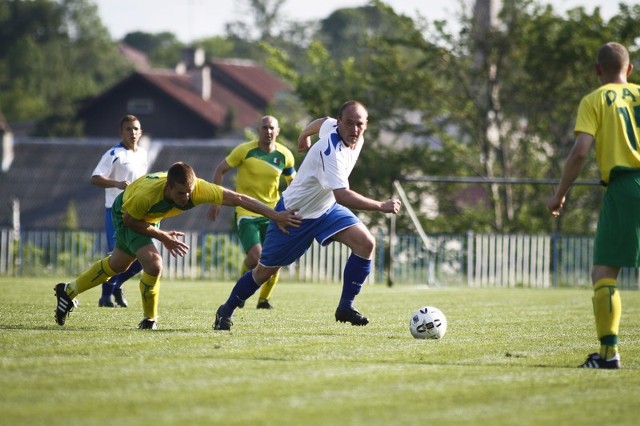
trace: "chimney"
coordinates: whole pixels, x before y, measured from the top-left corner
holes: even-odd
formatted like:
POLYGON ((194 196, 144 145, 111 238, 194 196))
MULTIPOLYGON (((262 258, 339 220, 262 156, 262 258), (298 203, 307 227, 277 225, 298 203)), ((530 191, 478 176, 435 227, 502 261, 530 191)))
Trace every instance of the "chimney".
POLYGON ((189 71, 188 72, 191 88, 195 91, 200 95, 203 100, 208 101, 211 96, 211 70, 210 66, 206 65, 189 71))
POLYGON ((198 47, 187 47, 183 49, 181 62, 185 65, 187 71, 195 68, 199 68, 203 66, 205 62, 205 53, 203 49, 198 47))

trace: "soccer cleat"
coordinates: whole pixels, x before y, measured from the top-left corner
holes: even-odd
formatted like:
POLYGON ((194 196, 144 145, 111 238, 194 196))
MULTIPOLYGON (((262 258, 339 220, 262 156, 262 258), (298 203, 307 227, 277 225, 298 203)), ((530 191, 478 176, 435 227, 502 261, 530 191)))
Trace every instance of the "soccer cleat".
POLYGON ((125 298, 124 292, 123 292, 122 288, 116 288, 114 292, 114 297, 116 305, 122 307, 127 308, 128 306, 128 302, 125 298))
POLYGON ((349 322, 353 325, 358 326, 363 326, 368 324, 369 320, 364 316, 360 312, 353 308, 337 308, 335 315, 336 321, 345 322, 349 322))
POLYGON ((214 330, 225 330, 230 331, 231 327, 233 324, 230 318, 228 317, 223 317, 220 312, 222 308, 222 304, 217 311, 216 313, 214 325, 213 326, 214 330))
POLYGON ((57 302, 55 313, 55 317, 57 325, 63 326, 69 314, 73 310, 76 305, 66 292, 67 283, 58 283, 54 288, 56 298, 57 302))
POLYGON ((111 298, 107 299, 100 298, 99 301, 98 306, 101 307, 107 307, 114 308, 118 307, 118 304, 111 300, 111 298))
POLYGON ((145 318, 140 323, 139 322, 138 329, 145 330, 157 330, 157 324, 155 320, 147 318, 145 318))
POLYGON ((256 308, 259 309, 267 309, 267 310, 275 308, 270 304, 268 300, 262 300, 258 302, 256 308))
POLYGON ((617 353, 612 359, 608 360, 602 359, 598 353, 591 353, 585 362, 578 367, 581 368, 607 369, 621 369, 620 357, 617 353))

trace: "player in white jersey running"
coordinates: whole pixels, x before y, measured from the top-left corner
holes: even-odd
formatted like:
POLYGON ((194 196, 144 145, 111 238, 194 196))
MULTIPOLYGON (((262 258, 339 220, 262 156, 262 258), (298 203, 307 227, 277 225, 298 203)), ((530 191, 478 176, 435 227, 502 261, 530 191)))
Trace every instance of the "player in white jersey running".
POLYGON ((297 214, 303 219, 301 226, 285 234, 272 223, 268 229, 259 263, 253 270, 248 272, 238 280, 226 302, 217 309, 214 325, 215 330, 230 330, 232 323, 231 318, 235 309, 258 290, 260 286, 283 266, 290 265, 303 255, 315 240, 325 246, 336 240, 346 245, 353 251, 345 265, 342 293, 335 314, 336 321, 348 322, 354 325, 366 325, 370 321, 352 305, 370 272, 372 258, 375 248, 375 238, 349 208, 397 214, 401 206, 401 201, 393 199, 379 201, 368 198, 350 189, 348 178, 354 167, 364 143, 363 135, 367 127, 368 113, 364 105, 357 101, 347 101, 340 109, 337 120, 325 119, 321 128, 317 119, 303 131, 303 135, 320 132, 320 139, 312 146, 301 165, 293 182, 283 193, 276 210, 298 210, 297 214))
MULTIPOLYGON (((138 145, 140 139, 142 135, 142 129, 138 118, 132 115, 126 115, 121 119, 119 133, 122 141, 104 153, 92 174, 90 182, 94 185, 105 189, 105 229, 109 253, 114 250, 115 242, 115 228, 112 222, 112 206, 115 199, 127 186, 138 178, 146 174, 148 170, 148 158, 147 151, 138 145)), ((142 268, 139 262, 135 261, 128 270, 113 277, 108 281, 102 284, 102 294, 97 305, 101 307, 127 307, 128 304, 121 286, 130 278, 138 273, 142 268)))

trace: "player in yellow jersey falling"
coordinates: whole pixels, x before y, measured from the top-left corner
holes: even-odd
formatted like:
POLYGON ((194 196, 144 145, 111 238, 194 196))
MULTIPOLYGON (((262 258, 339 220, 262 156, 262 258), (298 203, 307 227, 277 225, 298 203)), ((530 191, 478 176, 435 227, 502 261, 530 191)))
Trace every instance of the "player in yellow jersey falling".
POLYGON ((172 256, 184 256, 190 247, 178 238, 185 234, 176 230, 164 231, 158 227, 162 219, 178 215, 200 204, 207 203, 221 205, 240 206, 274 220, 280 229, 288 233, 286 226, 298 227, 301 221, 292 210, 277 212, 260 202, 250 197, 197 178, 192 168, 184 163, 174 163, 167 172, 154 173, 146 175, 136 180, 117 196, 112 207, 112 216, 116 234, 116 246, 111 255, 104 258, 97 262, 72 282, 57 284, 54 289, 57 300, 55 315, 56 321, 61 327, 74 307, 73 300, 77 295, 106 281, 111 277, 128 269, 137 258, 143 266, 140 284, 144 317, 137 327, 141 329, 156 329, 162 257, 151 239, 155 239, 162 243, 172 256))
POLYGON ((595 69, 602 85, 581 100, 574 132, 577 138, 565 164, 559 185, 554 194, 547 202, 547 207, 553 216, 558 216, 564 204, 566 195, 587 160, 589 151, 595 141, 596 156, 603 184, 607 187, 594 241, 593 267, 591 274, 594 294, 592 299, 597 333, 600 344, 600 352, 592 353, 580 367, 591 368, 618 369, 621 365, 618 347, 618 337, 621 314, 621 301, 617 283, 618 274, 621 267, 640 267, 640 149, 639 113, 640 109, 640 86, 626 82, 633 68, 627 49, 619 43, 608 42, 599 49, 595 69))
MULTIPOLYGON (((226 158, 217 165, 212 181, 218 185, 222 184, 223 175, 234 168, 237 168, 236 191, 250 196, 273 208, 276 204, 280 197, 279 189, 280 177, 283 176, 288 186, 295 175, 293 155, 289 149, 276 141, 280 130, 278 120, 271 116, 264 116, 260 121, 258 128, 258 140, 243 143, 232 150, 226 158)), ((256 266, 260 257, 267 228, 269 223, 268 219, 238 205, 235 210, 236 223, 241 244, 246 255, 242 267, 241 276, 256 266)), ((276 273, 262 286, 257 304, 257 309, 273 309, 269 300, 280 273, 276 273)), ((216 220, 220 207, 215 205, 210 208, 208 216, 210 220, 216 220)))

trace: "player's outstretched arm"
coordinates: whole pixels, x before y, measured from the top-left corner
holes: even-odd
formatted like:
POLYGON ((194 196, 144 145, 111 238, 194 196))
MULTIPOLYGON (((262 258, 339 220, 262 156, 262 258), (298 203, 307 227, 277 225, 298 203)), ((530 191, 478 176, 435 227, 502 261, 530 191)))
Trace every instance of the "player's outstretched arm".
POLYGON ((297 210, 289 210, 278 212, 259 201, 249 196, 224 188, 223 189, 223 200, 221 204, 231 206, 240 206, 248 210, 268 218, 276 222, 278 226, 284 233, 288 233, 285 227, 299 227, 302 221, 302 218, 296 215, 297 210))
POLYGON ((378 201, 364 196, 352 190, 345 188, 341 188, 333 191, 337 203, 346 207, 360 210, 377 211, 388 213, 397 214, 401 207, 401 201, 396 199, 391 199, 383 201, 378 201))

